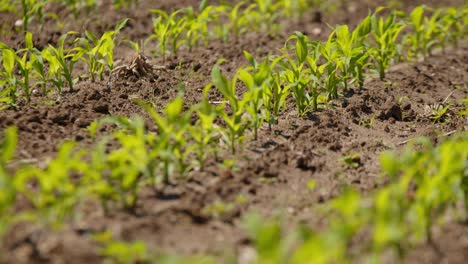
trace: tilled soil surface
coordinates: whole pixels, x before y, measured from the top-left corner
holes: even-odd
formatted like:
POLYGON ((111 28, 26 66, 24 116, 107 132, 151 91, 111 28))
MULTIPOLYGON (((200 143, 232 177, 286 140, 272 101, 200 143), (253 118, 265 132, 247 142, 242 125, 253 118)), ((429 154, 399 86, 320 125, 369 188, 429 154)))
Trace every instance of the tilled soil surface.
MULTIPOLYGON (((468 130, 468 120, 457 115, 462 106, 460 100, 467 97, 468 49, 461 48, 436 55, 422 62, 393 66, 385 81, 369 78, 363 89, 353 91, 306 118, 298 118, 292 101, 272 131, 262 127, 257 141, 248 138, 237 157, 238 163, 235 170, 224 169, 218 161, 211 160, 205 172, 194 173, 188 182, 173 186, 158 194, 149 189, 141 193, 137 211, 133 214, 116 210, 106 217, 93 202, 82 207, 80 220, 58 232, 47 232, 28 225, 18 226, 6 237, 3 250, 6 263, 95 263, 101 261, 96 244, 90 237, 91 233, 110 230, 118 240, 144 240, 150 248, 179 254, 212 253, 220 255, 239 252, 250 243, 242 229, 241 218, 249 212, 260 213, 265 216, 281 215, 291 227, 298 221, 320 226, 319 220, 314 215, 314 207, 338 195, 343 186, 351 186, 365 193, 370 192, 387 181, 379 175, 379 152, 401 148, 410 140, 419 136, 430 136, 436 143, 439 137, 458 131, 468 130), (446 122, 434 124, 428 116, 428 107, 446 100, 452 105, 446 122), (234 204, 233 209, 215 217, 203 209, 218 202, 234 204), (350 168, 340 159, 352 153, 359 153, 358 168, 350 168), (311 191, 306 185, 311 180, 316 180, 317 187, 311 191), (239 194, 245 198, 245 202, 238 203, 239 194)), ((374 1, 350 1, 347 7, 338 10, 332 15, 309 14, 297 21, 285 21, 279 36, 252 33, 238 40, 227 43, 214 41, 207 47, 200 47, 191 52, 185 51, 163 63, 161 59, 150 59, 151 65, 163 65, 167 69, 157 71, 158 78, 125 79, 107 80, 98 82, 80 81, 73 92, 65 91, 59 101, 38 94, 29 105, 0 112, 0 129, 13 125, 17 125, 21 133, 16 162, 44 164, 55 154, 60 143, 67 139, 77 141, 83 147, 89 147, 93 144, 85 128, 94 120, 111 115, 131 116, 144 113, 132 100, 136 98, 153 101, 159 109, 183 90, 187 106, 198 101, 205 84, 209 82, 211 68, 220 57, 229 60, 223 64, 223 71, 230 75, 241 65, 246 64, 241 50, 248 50, 258 57, 273 53, 284 44, 284 40, 297 29, 316 39, 324 39, 330 32, 326 24, 346 23, 353 25, 366 15, 369 7, 378 6, 374 1)), ((468 257, 468 225, 454 223, 437 232, 435 241, 442 254, 436 253, 434 246, 424 245, 408 255, 408 263, 463 263, 468 257)), ((151 21, 147 9, 154 8, 171 9, 188 5, 197 5, 196 1, 143 1, 141 8, 130 12, 108 10, 109 16, 98 15, 107 21, 94 27, 92 23, 81 25, 85 29, 101 32, 112 27, 115 22, 124 17, 132 17, 133 21, 122 33, 127 39, 138 40, 151 33, 151 21)), ((118 48, 116 57, 125 61, 135 55, 130 49, 122 46, 118 48)), ((36 43, 54 43, 53 35, 46 31, 35 36, 36 43)), ((13 34, 0 39, 13 45, 20 45, 23 39, 13 34)), ((406 1, 405 9, 420 3, 435 4, 429 1, 406 1)), ((464 1, 437 1, 437 5, 460 4, 464 1)), ((221 96, 213 91, 210 99, 219 100, 221 96)), ((5 20, 14 22, 10 16, 5 20)))

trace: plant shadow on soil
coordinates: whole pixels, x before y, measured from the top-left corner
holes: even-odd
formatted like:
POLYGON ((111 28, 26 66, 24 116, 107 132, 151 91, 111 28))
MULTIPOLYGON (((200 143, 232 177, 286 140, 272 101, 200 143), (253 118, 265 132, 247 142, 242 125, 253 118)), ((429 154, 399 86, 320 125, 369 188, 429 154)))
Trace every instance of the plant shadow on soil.
MULTIPOLYGON (((381 176, 378 162, 379 152, 400 148, 407 140, 420 136, 430 136, 435 142, 439 136, 452 131, 468 130, 467 119, 456 114, 462 107, 460 100, 467 97, 468 50, 460 48, 414 64, 398 65, 389 72, 385 82, 375 79, 368 80, 364 89, 356 90, 352 96, 342 97, 308 118, 298 118, 293 103, 289 105, 272 131, 261 128, 258 141, 246 141, 238 159, 237 170, 224 169, 211 159, 205 172, 194 173, 187 182, 167 188, 165 192, 158 195, 148 188, 141 192, 136 213, 132 214, 116 210, 105 218, 95 204, 87 204, 80 209, 81 220, 73 226, 67 226, 59 232, 46 232, 27 225, 16 226, 6 238, 2 252, 6 252, 6 263, 40 262, 92 263, 101 261, 95 245, 88 234, 110 229, 116 238, 126 240, 143 240, 152 248, 185 254, 203 252, 222 254, 226 248, 235 248, 248 242, 240 224, 242 217, 248 212, 256 212, 266 216, 284 215, 290 227, 299 222, 320 226, 320 219, 314 218, 313 207, 340 194, 341 187, 350 186, 366 193, 386 183, 381 176), (435 124, 424 115, 426 106, 443 100, 455 90, 448 100, 452 104, 450 122, 435 124), (208 214, 202 209, 216 202, 233 203, 240 194, 248 200, 216 218, 208 214), (352 152, 359 154, 357 169, 348 167, 341 159, 352 152), (310 190, 306 185, 311 180, 316 180, 316 189, 310 190)), ((4 110, 0 116, 0 130, 14 124, 19 128, 20 136, 17 160, 44 164, 57 150, 58 144, 65 140, 76 140, 83 148, 94 144, 85 128, 94 120, 110 115, 123 115, 144 114, 140 108, 132 102, 133 97, 153 101, 158 109, 176 96, 183 87, 185 103, 190 104, 197 102, 213 66, 218 58, 228 58, 222 69, 228 74, 245 63, 241 50, 251 50, 257 57, 266 55, 282 45, 287 36, 298 29, 321 40, 330 33, 325 23, 312 22, 312 16, 307 16, 299 21, 285 23, 283 32, 276 37, 252 34, 233 43, 212 42, 208 47, 201 47, 192 52, 182 51, 165 64, 170 70, 159 72, 158 80, 116 80, 109 90, 107 81, 93 83, 86 81, 79 82, 75 93, 65 93, 60 102, 53 106, 43 105, 44 98, 37 94, 32 103, 17 110, 4 110), (321 33, 312 35, 320 27, 321 33)), ((468 225, 454 223, 437 232, 435 241, 445 254, 439 257, 428 244, 421 246, 408 256, 408 263, 461 263, 468 258, 468 225)), ((367 5, 358 1, 353 3, 353 9, 339 10, 342 20, 330 22, 354 24, 367 14, 367 5)), ((151 31, 151 25, 138 27, 138 23, 149 16, 136 12, 132 32, 123 32, 136 39, 151 31)), ((160 1, 165 8, 170 9, 185 1, 160 1)), ((117 51, 124 59, 132 54, 130 49, 121 47, 117 51)), ((37 37, 38 42, 51 42, 45 33, 37 37)), ((214 92, 210 96, 210 100, 221 100, 220 95, 214 92)), ((459 4, 463 1, 443 1, 436 4, 459 4)), ((152 59, 151 64, 162 64, 161 59, 152 59)), ((11 36, 12 43, 20 43, 21 39, 11 36)), ((110 21, 117 21, 121 13, 109 18, 110 21)))

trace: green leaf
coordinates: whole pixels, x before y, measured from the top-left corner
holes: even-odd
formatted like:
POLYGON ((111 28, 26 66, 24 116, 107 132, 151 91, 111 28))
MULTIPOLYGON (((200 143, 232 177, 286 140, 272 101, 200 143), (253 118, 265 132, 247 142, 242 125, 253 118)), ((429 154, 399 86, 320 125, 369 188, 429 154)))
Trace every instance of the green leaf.
POLYGON ((16 55, 14 51, 10 49, 4 49, 2 53, 3 59, 3 66, 8 75, 12 76, 14 67, 15 59, 16 55))
POLYGON ((205 10, 205 7, 206 9, 209 5, 207 0, 202 0, 200 3, 199 7, 199 11, 201 12, 205 10))
POLYGON ((25 45, 28 50, 29 48, 29 50, 33 48, 33 44, 32 35, 30 32, 26 32, 25 39, 25 45))
POLYGON ((246 58, 250 65, 256 69, 257 67, 257 63, 253 56, 247 51, 244 50, 243 52, 246 58))
POLYGON ((116 33, 117 32, 121 30, 126 24, 129 20, 130 19, 126 18, 121 20, 116 24, 115 29, 116 33))
POLYGON ((169 119, 173 120, 178 118, 179 114, 182 112, 183 108, 183 101, 182 97, 177 97, 177 98, 170 102, 167 106, 165 111, 169 119))
POLYGON ((8 127, 5 132, 3 141, 1 142, 0 149, 2 150, 0 155, 1 159, 0 161, 5 163, 11 159, 13 158, 16 149, 17 141, 18 143, 17 128, 15 127, 8 127))
POLYGON ((312 179, 313 180, 311 180, 307 182, 307 186, 310 190, 314 190, 316 187, 316 181, 312 179))
POLYGON ((296 44, 296 55, 300 63, 302 63, 305 61, 308 54, 307 44, 305 38, 305 36, 300 32, 296 32, 297 41, 296 44))
POLYGON ((226 99, 231 100, 233 99, 233 93, 231 90, 230 82, 227 79, 221 72, 221 71, 218 65, 215 65, 212 70, 211 77, 212 77, 212 81, 213 83, 216 87, 223 95, 226 99))
POLYGON ((239 79, 245 84, 248 90, 252 90, 254 86, 254 79, 251 74, 247 71, 243 69, 240 69, 238 72, 239 79))
POLYGON ((417 6, 410 14, 410 20, 413 26, 418 33, 422 28, 423 15, 424 11, 424 6, 417 6))
POLYGON ((397 156, 392 152, 385 152, 381 154, 380 159, 381 166, 384 172, 388 173, 389 176, 393 177, 397 176, 397 174, 399 170, 399 164, 397 160, 397 156))

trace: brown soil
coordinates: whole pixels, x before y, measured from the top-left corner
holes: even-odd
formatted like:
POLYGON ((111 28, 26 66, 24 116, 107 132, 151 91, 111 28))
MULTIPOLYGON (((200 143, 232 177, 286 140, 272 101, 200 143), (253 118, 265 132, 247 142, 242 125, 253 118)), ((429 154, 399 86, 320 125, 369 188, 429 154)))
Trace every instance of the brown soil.
MULTIPOLYGON (((116 210, 106 217, 91 203, 84 206, 80 220, 58 232, 47 232, 33 226, 18 226, 7 236, 2 250, 6 263, 100 263, 97 245, 89 236, 94 232, 110 230, 118 240, 144 240, 150 248, 181 254, 206 253, 225 254, 227 248, 236 251, 249 243, 241 225, 241 218, 249 212, 256 212, 266 216, 282 215, 291 225, 300 221, 318 225, 312 208, 339 194, 343 186, 351 186, 366 193, 385 183, 385 179, 379 175, 378 154, 385 150, 401 148, 408 140, 420 136, 430 136, 435 142, 440 135, 456 131, 468 130, 468 120, 455 114, 461 109, 460 100, 467 97, 468 49, 461 48, 434 56, 423 62, 394 66, 384 82, 370 78, 363 89, 354 91, 329 105, 326 109, 304 118, 298 118, 292 103, 272 131, 261 129, 258 141, 247 140, 241 153, 235 158, 239 160, 235 170, 228 170, 215 161, 211 161, 205 173, 194 173, 188 182, 166 189, 164 193, 157 195, 150 189, 142 191, 136 214, 132 214, 116 210), (450 93, 451 114, 449 122, 434 124, 424 115, 426 106, 443 101, 450 93), (216 218, 202 209, 218 201, 236 204, 235 208, 216 218), (340 159, 352 152, 360 154, 359 168, 349 168, 340 159), (313 191, 308 189, 307 182, 313 179, 318 185, 313 191), (247 198, 247 202, 240 204, 235 201, 240 194, 247 198), (372 127, 362 125, 374 117, 372 127)), ((154 101, 160 109, 182 89, 187 105, 198 102, 203 86, 209 82, 211 68, 219 58, 227 58, 222 70, 228 74, 246 63, 241 50, 251 51, 257 58, 276 51, 293 31, 299 30, 316 39, 323 39, 330 32, 325 24, 347 23, 353 25, 366 15, 368 8, 378 5, 373 1, 354 1, 332 15, 324 15, 321 23, 315 14, 310 14, 297 21, 285 21, 282 31, 276 37, 252 33, 238 40, 227 43, 214 41, 207 47, 200 47, 191 52, 183 51, 163 64, 169 69, 158 73, 158 79, 134 79, 96 82, 80 81, 75 92, 65 91, 60 101, 37 94, 32 103, 17 110, 11 109, 0 112, 0 130, 13 124, 19 128, 20 136, 17 157, 18 162, 43 164, 55 154, 60 143, 67 139, 75 141, 85 148, 93 144, 86 130, 91 121, 110 115, 128 116, 145 113, 131 101, 136 98, 154 101)), ((126 39, 139 40, 152 32, 148 8, 161 8, 168 10, 190 4, 196 6, 198 1, 142 1, 141 8, 116 12, 107 7, 103 13, 91 15, 89 20, 75 25, 66 25, 66 30, 54 33, 47 30, 35 34, 35 42, 43 46, 55 42, 60 34, 70 29, 86 29, 98 33, 109 29, 122 17, 132 17, 132 23, 121 33, 126 39), (102 17, 102 23, 89 22, 102 17)), ((454 222, 436 234, 436 243, 443 254, 434 254, 434 246, 424 245, 408 255, 408 263, 463 263, 468 257, 468 225, 454 222)), ((438 5, 461 4, 464 1, 405 1, 404 9, 423 2, 438 5)), ((11 45, 21 45, 22 35, 13 33, 1 36, 0 40, 11 45)), ((117 58, 124 60, 135 55, 122 44, 117 51, 117 58)), ((162 59, 150 59, 152 65, 163 65, 162 59)), ((14 23, 14 17, 5 16, 5 24, 14 23)), ((220 96, 213 92, 212 99, 219 100, 220 96)))

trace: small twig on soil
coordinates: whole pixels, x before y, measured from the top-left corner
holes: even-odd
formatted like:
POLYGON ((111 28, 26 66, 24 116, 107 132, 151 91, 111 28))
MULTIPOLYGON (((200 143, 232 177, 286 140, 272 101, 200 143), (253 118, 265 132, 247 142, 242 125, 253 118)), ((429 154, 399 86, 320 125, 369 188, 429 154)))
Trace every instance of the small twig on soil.
POLYGON ((229 104, 229 101, 211 101, 208 103, 215 104, 220 104, 224 103, 229 104))
MULTIPOLYGON (((457 132, 458 132, 458 130, 454 130, 443 134, 437 137, 449 136, 457 132)), ((396 144, 399 145, 403 145, 417 138, 416 136, 415 138, 411 138, 398 143, 396 144)))
POLYGON ((450 97, 456 90, 454 90, 443 100, 442 104, 443 106, 450 97))

